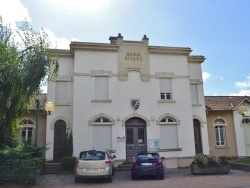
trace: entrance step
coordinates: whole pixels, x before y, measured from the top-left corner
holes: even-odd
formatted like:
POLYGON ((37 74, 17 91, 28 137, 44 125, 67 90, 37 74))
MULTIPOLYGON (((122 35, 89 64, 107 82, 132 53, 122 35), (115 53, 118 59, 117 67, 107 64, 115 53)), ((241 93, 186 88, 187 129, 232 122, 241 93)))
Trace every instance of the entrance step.
POLYGON ((62 172, 61 163, 51 162, 45 162, 44 168, 43 170, 43 174, 61 174, 62 172))
POLYGON ((116 168, 116 171, 130 171, 131 169, 132 163, 128 162, 125 162, 123 163, 116 168))

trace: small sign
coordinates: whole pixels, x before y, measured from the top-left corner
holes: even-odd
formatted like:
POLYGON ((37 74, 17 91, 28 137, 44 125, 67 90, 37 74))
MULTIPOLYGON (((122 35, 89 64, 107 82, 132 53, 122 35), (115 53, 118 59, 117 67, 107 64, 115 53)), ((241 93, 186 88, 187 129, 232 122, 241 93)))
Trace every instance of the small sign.
POLYGON ((159 149, 159 139, 149 139, 148 141, 149 149, 159 149))
POLYGON ((125 136, 121 137, 117 137, 117 142, 120 143, 124 143, 125 141, 125 136))

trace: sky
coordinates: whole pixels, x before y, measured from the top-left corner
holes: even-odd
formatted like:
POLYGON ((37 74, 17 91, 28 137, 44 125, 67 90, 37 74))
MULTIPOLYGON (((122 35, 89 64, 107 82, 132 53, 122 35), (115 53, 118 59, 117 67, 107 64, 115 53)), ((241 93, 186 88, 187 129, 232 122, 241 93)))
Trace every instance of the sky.
POLYGON ((53 47, 60 49, 69 49, 70 41, 109 43, 109 36, 117 36, 120 32, 125 40, 136 40, 140 41, 145 34, 149 39, 149 45, 156 46, 185 47, 190 47, 192 50, 191 55, 203 55, 206 59, 202 64, 202 69, 204 89, 205 96, 241 96, 250 95, 250 3, 249 0, 0 0, 0 14, 5 24, 10 24, 12 28, 18 30, 20 25, 24 20, 28 21, 31 27, 38 31, 42 28, 48 33, 53 47))

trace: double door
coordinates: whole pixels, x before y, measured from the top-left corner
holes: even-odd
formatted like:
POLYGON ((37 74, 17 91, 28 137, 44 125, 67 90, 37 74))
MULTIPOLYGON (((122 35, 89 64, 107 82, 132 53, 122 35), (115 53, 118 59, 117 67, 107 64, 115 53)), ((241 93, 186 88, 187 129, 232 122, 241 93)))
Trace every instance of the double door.
POLYGON ((144 121, 138 118, 135 118, 130 121, 126 123, 126 156, 127 162, 132 162, 133 158, 138 152, 147 151, 147 145, 146 130, 146 126, 144 121))

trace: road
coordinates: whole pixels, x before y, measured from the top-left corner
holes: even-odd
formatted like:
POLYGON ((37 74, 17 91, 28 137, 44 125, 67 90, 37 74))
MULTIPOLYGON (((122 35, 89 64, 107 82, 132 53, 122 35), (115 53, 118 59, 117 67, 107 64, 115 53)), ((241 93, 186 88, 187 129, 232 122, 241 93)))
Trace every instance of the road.
POLYGON ((126 171, 118 172, 114 175, 113 182, 109 183, 102 180, 86 180, 80 183, 76 184, 74 181, 74 176, 70 174, 66 175, 43 175, 38 178, 36 185, 32 186, 32 188, 47 188, 51 187, 56 188, 75 188, 80 187, 103 188, 164 188, 226 188, 250 188, 250 172, 243 171, 231 169, 229 174, 217 175, 204 175, 200 176, 191 174, 189 168, 183 168, 179 169, 167 169, 165 175, 165 179, 161 180, 152 178, 144 178, 134 181, 130 179, 130 172, 126 171))

